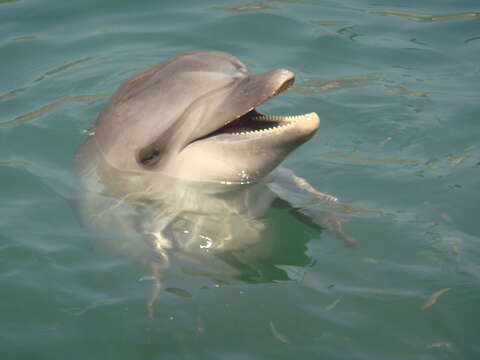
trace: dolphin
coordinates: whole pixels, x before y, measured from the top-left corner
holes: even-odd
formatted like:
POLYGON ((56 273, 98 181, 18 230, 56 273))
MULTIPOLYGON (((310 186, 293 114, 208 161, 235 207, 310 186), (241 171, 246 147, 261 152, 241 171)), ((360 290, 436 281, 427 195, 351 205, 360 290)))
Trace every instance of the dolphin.
POLYGON ((280 69, 251 77, 245 65, 233 56, 217 51, 192 51, 172 58, 131 78, 114 95, 93 125, 92 135, 83 147, 87 148, 89 165, 93 157, 100 158, 132 181, 138 175, 144 181, 146 176, 161 173, 177 178, 186 180, 235 183, 256 181, 266 176, 294 149, 309 139, 319 127, 319 118, 316 113, 297 116, 270 116, 261 114, 254 109, 287 89, 294 83, 294 75, 289 70, 280 69))
MULTIPOLYGON (((277 167, 292 151, 311 138, 319 128, 320 120, 315 112, 293 116, 275 116, 261 113, 256 108, 291 87, 294 82, 294 73, 280 69, 252 76, 246 66, 234 56, 218 51, 190 51, 176 56, 132 77, 117 90, 88 130, 88 135, 76 154, 73 167, 81 180, 81 194, 78 205, 81 216, 88 225, 115 232, 121 236, 111 238, 107 247, 113 247, 145 262, 158 279, 179 254, 188 254, 189 259, 202 262, 205 256, 234 272, 234 265, 226 263, 213 255, 245 248, 265 240, 262 236, 266 226, 261 218, 273 205, 288 206, 289 194, 328 204, 338 201, 335 197, 319 192, 305 180, 288 170, 277 167)), ((331 229, 349 244, 355 240, 341 232, 337 218, 319 216, 319 211, 297 211, 292 209, 296 216, 310 224, 331 229)), ((150 306, 161 288, 158 280, 150 306)))

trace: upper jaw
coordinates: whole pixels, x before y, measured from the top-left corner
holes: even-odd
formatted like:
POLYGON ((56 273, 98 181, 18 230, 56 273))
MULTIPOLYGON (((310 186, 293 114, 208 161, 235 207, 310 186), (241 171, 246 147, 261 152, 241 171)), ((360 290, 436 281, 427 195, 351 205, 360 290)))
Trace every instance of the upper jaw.
POLYGON ((319 119, 317 113, 311 113, 302 115, 288 116, 274 116, 261 114, 255 108, 290 88, 294 82, 294 74, 287 70, 280 69, 268 73, 246 78, 238 87, 232 95, 235 101, 246 101, 240 108, 244 110, 238 116, 228 119, 223 126, 190 142, 222 140, 243 140, 252 137, 264 136, 283 133, 294 130, 299 134, 303 133, 306 135, 312 134, 318 129, 319 123, 319 119))

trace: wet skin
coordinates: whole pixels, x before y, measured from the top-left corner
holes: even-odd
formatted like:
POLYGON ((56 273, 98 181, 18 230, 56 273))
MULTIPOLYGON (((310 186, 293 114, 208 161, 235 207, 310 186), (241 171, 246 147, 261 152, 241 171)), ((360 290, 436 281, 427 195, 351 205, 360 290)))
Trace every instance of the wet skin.
MULTIPOLYGON (((77 207, 85 223, 119 235, 107 241, 106 246, 118 249, 148 265, 157 280, 149 311, 153 314, 153 301, 161 286, 162 273, 172 266, 172 260, 183 256, 192 261, 213 261, 227 273, 236 273, 235 267, 215 255, 244 248, 265 240, 263 235, 267 226, 260 218, 273 206, 289 206, 287 194, 297 194, 305 199, 335 204, 336 198, 319 192, 304 180, 285 169, 275 169, 292 151, 312 137, 319 127, 319 118, 316 113, 286 117, 261 114, 254 108, 286 90, 294 83, 294 76, 290 71, 281 69, 252 76, 240 60, 223 52, 195 51, 179 55, 133 77, 120 87, 92 125, 75 158, 74 167, 81 180, 81 191, 77 207)), ((313 226, 327 227, 349 243, 355 242, 340 231, 338 220, 319 211, 290 208, 294 216, 313 226)))

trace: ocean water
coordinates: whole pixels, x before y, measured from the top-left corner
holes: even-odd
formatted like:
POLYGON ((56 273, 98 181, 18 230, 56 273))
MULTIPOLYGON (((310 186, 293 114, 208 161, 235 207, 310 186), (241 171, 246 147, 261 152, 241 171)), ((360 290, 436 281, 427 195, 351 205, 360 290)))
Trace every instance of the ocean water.
POLYGON ((480 301, 480 121, 480 4, 473 0, 443 1, 298 0, 120 1, 0 0, 0 352, 3 359, 468 359, 480 357, 478 305, 480 301), (289 209, 273 209, 265 216, 279 234, 274 242, 245 251, 243 259, 252 264, 236 282, 226 282, 199 273, 176 275, 156 303, 156 317, 150 320, 145 305, 151 294, 151 281, 145 269, 128 256, 105 255, 94 250, 95 232, 82 226, 72 208, 75 179, 70 170, 72 159, 90 123, 119 85, 129 76, 192 48, 228 51, 246 63, 254 74, 285 67, 296 74, 296 86, 261 107, 264 111, 275 114, 317 112, 323 121, 315 137, 291 154, 283 164, 321 191, 334 195, 357 211, 347 214, 342 230, 359 241, 355 247, 348 247, 332 234, 308 227, 290 214, 289 209))

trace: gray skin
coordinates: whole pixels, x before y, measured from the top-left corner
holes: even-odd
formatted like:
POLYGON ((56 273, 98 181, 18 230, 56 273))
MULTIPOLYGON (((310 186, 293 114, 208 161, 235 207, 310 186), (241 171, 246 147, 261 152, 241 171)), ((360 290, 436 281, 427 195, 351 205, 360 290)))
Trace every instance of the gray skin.
POLYGON ((281 69, 251 77, 246 67, 237 59, 225 53, 209 51, 196 51, 179 55, 130 79, 117 91, 93 125, 93 134, 79 152, 79 157, 86 157, 87 164, 78 164, 80 168, 91 165, 92 161, 105 161, 122 174, 122 181, 144 184, 149 181, 155 184, 158 173, 186 180, 214 182, 233 182, 256 181, 266 176, 293 150, 312 136, 319 126, 319 117, 315 113, 302 119, 293 126, 268 133, 239 136, 228 133, 205 137, 245 114, 264 102, 287 89, 294 82, 294 76, 290 71, 281 69))
MULTIPOLYGON (((289 206, 279 198, 299 197, 303 200, 329 204, 336 203, 336 198, 317 191, 304 180, 285 169, 275 169, 289 153, 313 136, 319 126, 319 119, 315 112, 292 119, 268 118, 256 112, 255 107, 286 90, 293 84, 294 76, 290 71, 281 69, 254 76, 250 75, 245 65, 229 54, 213 51, 194 51, 179 55, 133 77, 121 86, 92 125, 87 138, 77 152, 74 167, 82 182, 82 189, 77 208, 87 224, 118 234, 106 241, 106 246, 115 248, 147 264, 155 276, 155 290, 149 305, 151 316, 154 302, 160 288, 160 279, 165 270, 172 267, 172 260, 183 254, 193 262, 215 262, 224 273, 234 273, 236 269, 215 257, 215 253, 244 248, 265 239, 263 234, 267 225, 259 219, 272 205, 289 206)), ((355 241, 340 231, 340 218, 328 216, 321 210, 296 209, 294 215, 311 225, 327 228, 350 244, 355 241)))

